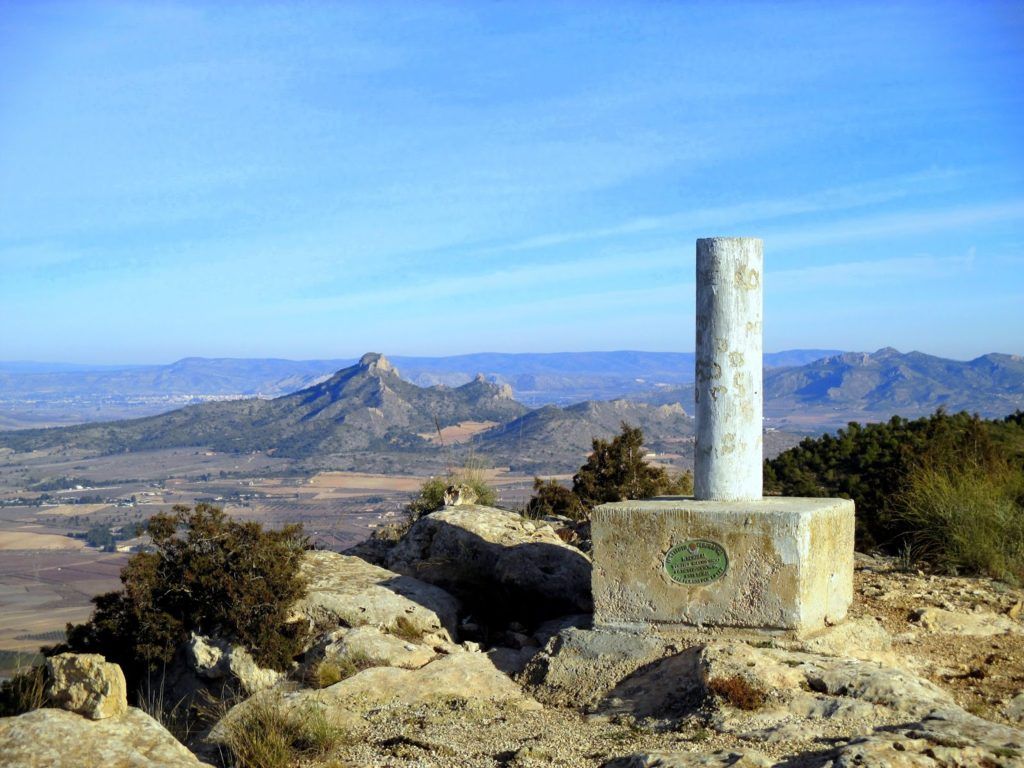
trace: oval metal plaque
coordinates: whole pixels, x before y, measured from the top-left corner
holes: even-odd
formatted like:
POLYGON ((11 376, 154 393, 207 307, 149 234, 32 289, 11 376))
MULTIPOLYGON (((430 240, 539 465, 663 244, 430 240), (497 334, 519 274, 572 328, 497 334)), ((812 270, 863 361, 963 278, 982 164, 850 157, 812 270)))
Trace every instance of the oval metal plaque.
POLYGON ((665 557, 664 566, 666 572, 671 579, 679 584, 698 585, 710 583, 724 576, 728 568, 728 557, 724 548, 716 542, 700 539, 686 541, 671 548, 665 557))

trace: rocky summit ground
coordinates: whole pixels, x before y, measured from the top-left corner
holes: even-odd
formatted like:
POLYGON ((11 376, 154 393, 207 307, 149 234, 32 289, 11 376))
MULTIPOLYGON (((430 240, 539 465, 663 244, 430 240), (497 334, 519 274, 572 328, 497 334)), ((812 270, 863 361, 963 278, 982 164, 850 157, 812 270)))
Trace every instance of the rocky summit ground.
MULTIPOLYGON (((420 521, 398 541, 360 556, 309 552, 303 565, 311 591, 294 606, 295 617, 309 622, 315 638, 299 666, 286 675, 259 670, 245 652, 215 639, 193 636, 171 681, 176 698, 217 689, 226 680, 244 694, 226 702, 209 729, 191 732, 188 745, 203 762, 216 765, 233 749, 254 748, 269 730, 316 749, 296 749, 284 763, 241 762, 237 764, 333 768, 375 766, 391 768, 528 768, 536 766, 627 768, 753 767, 800 768, 1024 768, 1024 591, 991 580, 924 573, 895 559, 856 555, 855 602, 847 620, 812 638, 794 639, 779 635, 708 630, 681 635, 601 631, 590 628, 587 555, 564 543, 556 522, 530 521, 510 512, 472 506, 446 509, 420 521)), ((0 751, 15 765, 144 765, 201 764, 137 708, 96 720, 114 685, 88 679, 98 660, 72 660, 89 694, 88 717, 50 709, 0 721, 0 751)))
MULTIPOLYGON (((856 766, 1024 766, 1024 735, 1018 729, 1024 716, 1024 625, 1020 620, 1023 591, 984 578, 958 578, 905 569, 897 559, 858 556, 855 603, 846 629, 835 632, 835 643, 823 638, 798 644, 772 640, 740 644, 753 655, 740 663, 748 670, 759 664, 762 652, 781 654, 782 669, 798 670, 808 654, 827 663, 845 659, 886 679, 859 690, 810 686, 791 680, 792 689, 818 700, 793 701, 784 689, 786 681, 760 675, 766 702, 749 710, 701 690, 699 663, 663 664, 665 675, 678 674, 676 691, 684 695, 674 702, 653 684, 648 689, 654 700, 645 710, 642 691, 629 703, 607 693, 588 699, 582 707, 548 705, 540 710, 478 700, 384 707, 366 713, 367 737, 342 747, 327 765, 342 766, 566 766, 775 766, 797 768, 856 766)), ((526 671, 518 677, 527 690, 545 699, 543 685, 531 691, 526 671)), ((709 637, 714 647, 733 643, 709 637)), ((847 672, 850 680, 857 679, 857 669, 847 672)))

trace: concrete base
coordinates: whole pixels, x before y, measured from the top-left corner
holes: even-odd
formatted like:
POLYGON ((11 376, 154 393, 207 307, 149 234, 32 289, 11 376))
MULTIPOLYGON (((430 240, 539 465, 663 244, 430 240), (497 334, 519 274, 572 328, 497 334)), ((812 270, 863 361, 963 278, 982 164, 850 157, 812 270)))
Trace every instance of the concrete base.
POLYGON ((853 597, 854 503, 843 499, 767 497, 758 501, 728 502, 673 498, 607 504, 597 507, 592 515, 594 626, 620 628, 654 624, 660 629, 712 626, 794 631, 799 634, 809 634, 844 619, 853 597))

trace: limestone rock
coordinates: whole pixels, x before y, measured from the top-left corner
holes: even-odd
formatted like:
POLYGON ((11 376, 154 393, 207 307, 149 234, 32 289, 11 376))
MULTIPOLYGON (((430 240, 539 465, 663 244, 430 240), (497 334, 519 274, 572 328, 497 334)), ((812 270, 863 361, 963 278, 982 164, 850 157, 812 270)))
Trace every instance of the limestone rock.
POLYGON ((1006 704, 1005 713, 1009 720, 1020 723, 1024 723, 1024 693, 1020 693, 1014 697, 1006 704))
POLYGON ((964 613, 929 607, 915 612, 913 617, 925 629, 931 632, 973 636, 987 636, 1024 631, 1019 623, 1008 617, 985 611, 974 613, 964 613))
POLYGON ((791 646, 793 650, 800 650, 813 653, 875 661, 891 666, 904 667, 908 665, 905 659, 892 652, 892 639, 888 632, 876 621, 871 618, 850 619, 827 629, 811 638, 798 641, 791 646))
POLYGON ((235 645, 228 656, 228 667, 232 676, 239 684, 246 694, 251 695, 259 691, 270 688, 277 684, 285 675, 281 672, 266 668, 260 667, 245 648, 235 645))
POLYGON ((484 653, 464 653, 445 656, 417 670, 382 667, 367 669, 324 690, 335 701, 358 701, 361 706, 391 702, 406 704, 419 704, 438 699, 479 699, 497 702, 523 702, 530 706, 528 697, 509 677, 498 670, 484 653))
POLYGON ((209 638, 193 633, 185 647, 187 663, 199 677, 207 681, 227 679, 237 684, 247 696, 260 691, 272 687, 284 677, 283 673, 259 666, 248 651, 243 646, 234 646, 219 638, 209 638))
POLYGON ((717 642, 708 644, 700 651, 697 667, 699 678, 704 687, 709 689, 715 681, 732 678, 741 678, 754 688, 766 692, 774 690, 790 691, 799 689, 805 678, 800 669, 787 664, 776 656, 742 642, 717 642))
POLYGON ((520 678, 535 698, 549 705, 592 708, 622 680, 640 668, 657 660, 672 652, 673 647, 657 635, 568 628, 552 637, 544 649, 530 660, 520 678))
POLYGON ((402 639, 382 632, 379 628, 371 626, 363 626, 350 629, 340 629, 326 636, 320 653, 325 659, 340 658, 364 658, 383 666, 417 669, 429 663, 437 655, 432 647, 402 639))
POLYGON ((51 701, 58 706, 94 720, 99 720, 123 714, 128 708, 125 676, 117 664, 107 662, 100 654, 86 654, 64 653, 47 659, 47 665, 49 681, 47 693, 51 701))
POLYGON ((7 768, 187 768, 199 768, 208 764, 201 762, 155 720, 138 709, 131 708, 119 715, 95 722, 61 709, 40 709, 15 717, 0 719, 0 762, 7 768))
POLYGON ((678 752, 667 752, 663 751, 632 755, 607 762, 602 768, 770 768, 776 763, 755 750, 744 750, 743 752, 721 751, 710 753, 678 752))
POLYGON ((878 728, 867 736, 853 739, 837 747, 821 764, 823 768, 933 768, 937 766, 1003 768, 1024 768, 1024 732, 989 722, 968 714, 956 708, 933 712, 918 722, 905 724, 895 728, 878 728))
POLYGON ((326 551, 310 551, 305 554, 301 570, 309 585, 307 595, 292 607, 296 618, 305 617, 316 630, 327 631, 343 626, 352 627, 369 625, 394 629, 401 623, 408 631, 441 641, 452 640, 456 635, 458 601, 448 593, 434 585, 370 564, 359 558, 326 551))
POLYGON ((478 500, 478 495, 473 488, 465 484, 449 485, 445 490, 443 499, 445 506, 455 506, 476 504, 478 500))
POLYGON ((535 523, 515 513, 476 505, 449 507, 418 520, 388 555, 389 568, 445 587, 461 597, 483 601, 500 599, 512 609, 524 610, 541 620, 569 613, 590 610, 592 603, 590 593, 591 563, 585 554, 563 542, 549 525, 535 523))
POLYGON ((290 692, 266 691, 244 701, 232 708, 213 729, 209 739, 215 743, 223 742, 232 723, 250 708, 275 696, 274 701, 286 711, 300 712, 311 706, 319 707, 330 718, 351 729, 355 727, 362 713, 388 705, 421 705, 451 699, 489 701, 529 710, 541 708, 540 704, 530 698, 508 677, 497 669, 485 655, 480 653, 455 653, 438 659, 416 670, 387 667, 376 667, 364 670, 324 689, 303 689, 290 692))
POLYGON ((230 651, 230 644, 218 638, 208 638, 193 632, 185 647, 186 656, 188 664, 200 677, 210 680, 222 679, 227 671, 227 655, 230 651))

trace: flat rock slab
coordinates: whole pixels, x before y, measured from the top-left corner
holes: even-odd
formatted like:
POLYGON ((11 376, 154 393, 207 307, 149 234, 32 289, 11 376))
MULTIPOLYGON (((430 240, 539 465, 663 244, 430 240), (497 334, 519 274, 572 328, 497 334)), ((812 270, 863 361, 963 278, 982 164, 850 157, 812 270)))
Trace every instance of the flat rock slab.
POLYGON ((437 655, 432 647, 389 635, 372 626, 363 626, 355 628, 338 630, 330 635, 323 651, 324 658, 329 659, 345 658, 354 660, 365 659, 382 666, 415 669, 422 667, 434 659, 437 655))
POLYGON ((315 709, 323 713, 329 722, 354 734, 364 730, 362 715, 383 706, 402 706, 428 704, 451 699, 485 701, 512 706, 524 710, 543 709, 542 705, 529 697, 483 653, 457 652, 414 670, 389 667, 377 667, 364 670, 342 681, 323 689, 302 689, 289 692, 277 690, 263 692, 240 703, 231 709, 212 730, 209 738, 212 743, 225 743, 230 728, 252 707, 269 702, 286 713, 297 716, 315 709))
POLYGON ((987 611, 972 613, 956 612, 934 607, 929 607, 916 612, 913 617, 928 632, 984 637, 1010 633, 1020 633, 1024 630, 1018 622, 1007 616, 998 615, 987 611))
POLYGON ((293 605, 293 614, 306 617, 317 630, 329 630, 342 626, 353 627, 369 625, 391 630, 404 627, 404 632, 448 642, 457 636, 458 600, 442 589, 426 582, 373 565, 357 557, 317 550, 305 553, 300 571, 309 584, 307 596, 293 605))
POLYGON ((138 709, 130 708, 124 714, 96 721, 62 709, 40 709, 15 717, 0 719, 0 762, 7 768, 195 768, 209 764, 203 763, 155 720, 138 709))

